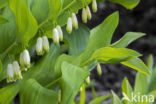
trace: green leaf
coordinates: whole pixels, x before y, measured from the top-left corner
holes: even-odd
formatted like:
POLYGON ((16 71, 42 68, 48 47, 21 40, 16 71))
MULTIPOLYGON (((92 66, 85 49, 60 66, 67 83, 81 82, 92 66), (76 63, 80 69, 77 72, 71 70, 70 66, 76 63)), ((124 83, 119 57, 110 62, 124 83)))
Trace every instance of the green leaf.
POLYGON ((0 59, 0 75, 2 73, 3 69, 3 65, 0 59))
POLYGON ((83 54, 81 56, 81 63, 84 63, 88 58, 89 60, 89 58, 95 50, 103 47, 109 46, 111 42, 112 36, 118 24, 119 20, 119 13, 117 12, 115 12, 109 16, 99 25, 93 29, 91 30, 91 34, 89 39, 87 47, 83 54))
POLYGON ((89 63, 95 60, 97 60, 101 62, 108 63, 117 63, 128 60, 135 58, 141 55, 142 54, 140 54, 137 52, 133 50, 125 48, 117 48, 107 47, 103 47, 105 48, 101 48, 95 51, 89 60, 85 61, 87 62, 82 65, 86 65, 84 64, 89 63))
POLYGON ((156 90, 154 90, 148 93, 149 96, 152 95, 156 98, 156 90))
POLYGON ((32 15, 30 11, 30 7, 29 9, 28 6, 27 1, 23 0, 9 0, 9 5, 12 10, 14 13, 16 20, 16 28, 17 32, 16 37, 17 35, 17 41, 18 41, 25 45, 28 45, 28 43, 35 35, 38 29, 38 27, 37 23, 35 19, 32 15))
POLYGON ((12 100, 17 94, 21 86, 19 83, 17 84, 12 84, 0 89, 0 104, 10 104, 10 103, 12 100))
POLYGON ((8 22, 8 20, 4 18, 4 17, 0 15, 0 25, 8 22))
POLYGON ((52 22, 56 22, 57 16, 58 18, 59 13, 62 8, 62 5, 61 0, 49 0, 49 13, 48 20, 49 18, 52 22))
POLYGON ((10 0, 0 0, 0 8, 2 8, 8 5, 8 1, 10 0))
POLYGON ((47 89, 41 86, 37 81, 33 79, 29 79, 24 85, 20 91, 20 104, 58 104, 58 96, 56 92, 52 90, 47 89))
MULTIPOLYGON (((122 93, 126 94, 127 95, 123 97, 128 97, 129 99, 130 100, 131 100, 132 96, 131 96, 133 92, 132 88, 127 78, 125 77, 122 83, 122 93)), ((125 100, 124 99, 125 104, 133 104, 129 102, 130 101, 125 100)))
POLYGON ((72 101, 73 103, 75 97, 80 89, 81 85, 83 84, 85 79, 86 79, 89 74, 89 72, 84 70, 84 69, 78 67, 73 65, 66 62, 65 61, 62 65, 61 70, 62 68, 62 79, 61 83, 62 95, 62 104, 72 104, 72 101))
POLYGON ((122 64, 136 70, 146 75, 149 75, 150 74, 149 71, 148 67, 145 65, 143 61, 138 58, 134 59, 133 59, 123 62, 120 63, 122 64))
POLYGON ((33 2, 31 4, 31 10, 33 15, 36 19, 38 22, 38 24, 40 24, 47 19, 49 11, 49 4, 48 0, 33 0, 33 2))
POLYGON ((103 101, 111 97, 113 95, 109 94, 107 95, 101 96, 96 98, 92 100, 89 104, 99 104, 103 101))
POLYGON ((85 26, 81 24, 79 24, 79 29, 75 30, 75 28, 69 36, 69 32, 68 34, 65 27, 63 29, 64 39, 67 40, 67 41, 69 45, 69 54, 71 55, 75 55, 80 53, 85 50, 88 42, 90 32, 88 28, 85 26))
POLYGON ((127 32, 121 39, 111 45, 113 47, 118 48, 122 48, 126 47, 131 43, 137 39, 145 35, 144 33, 136 32, 127 32))
POLYGON ((123 6, 128 9, 133 9, 134 8, 139 4, 140 0, 106 0, 108 1, 119 4, 123 6))
POLYGON ((6 48, 7 49, 14 43, 16 35, 16 28, 15 19, 13 14, 9 7, 7 7, 3 10, 2 11, 2 15, 6 20, 7 18, 8 22, 4 24, 1 24, 0 27, 0 34, 1 32, 0 37, 0 57, 1 55, 1 54, 5 52, 6 48))
POLYGON ((147 65, 149 69, 149 70, 151 74, 153 69, 154 63, 154 59, 152 55, 149 55, 147 62, 147 65))
POLYGON ((141 96, 142 95, 146 94, 147 90, 147 84, 148 86, 147 81, 147 76, 141 73, 137 73, 135 81, 134 94, 138 94, 138 92, 141 96), (140 86, 141 86, 141 87, 140 88, 140 86))
POLYGON ((112 91, 111 90, 113 97, 113 104, 122 104, 121 101, 117 95, 112 91))
POLYGON ((156 67, 155 67, 152 72, 152 73, 149 84, 148 88, 148 92, 150 92, 156 89, 156 67))

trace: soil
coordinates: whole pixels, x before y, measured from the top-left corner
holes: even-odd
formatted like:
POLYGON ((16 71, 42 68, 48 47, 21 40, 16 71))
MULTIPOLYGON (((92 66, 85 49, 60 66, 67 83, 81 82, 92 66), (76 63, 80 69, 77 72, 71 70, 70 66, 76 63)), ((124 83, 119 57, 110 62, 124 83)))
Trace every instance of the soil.
MULTIPOLYGON (((107 2, 102 3, 98 4, 98 12, 96 13, 92 13, 93 17, 92 20, 87 23, 87 26, 91 29, 98 25, 99 24, 110 14, 118 10, 120 14, 120 20, 119 25, 114 34, 113 38, 113 42, 121 38, 125 33, 129 31, 146 33, 146 36, 143 37, 137 40, 127 47, 133 49, 139 52, 144 55, 140 58, 143 59, 145 63, 149 54, 154 54, 152 55, 156 56, 156 0, 141 0, 140 4, 134 9, 132 10, 128 10, 121 6, 120 5, 107 2)), ((96 72, 96 69, 91 72, 91 79, 95 79, 95 89, 97 93, 97 95, 104 95, 108 93, 112 90, 118 94, 120 97, 121 95, 121 83, 124 77, 127 77, 132 86, 134 86, 136 71, 125 66, 118 64, 110 64, 108 65, 102 65, 103 72, 102 76, 98 76, 96 72)), ((87 104, 92 98, 91 90, 89 87, 86 92, 87 104)), ((102 103, 103 104, 110 104, 111 102, 112 101, 108 100, 102 103)), ((80 11, 78 18, 79 16, 79 21, 81 21, 81 13, 80 11)))

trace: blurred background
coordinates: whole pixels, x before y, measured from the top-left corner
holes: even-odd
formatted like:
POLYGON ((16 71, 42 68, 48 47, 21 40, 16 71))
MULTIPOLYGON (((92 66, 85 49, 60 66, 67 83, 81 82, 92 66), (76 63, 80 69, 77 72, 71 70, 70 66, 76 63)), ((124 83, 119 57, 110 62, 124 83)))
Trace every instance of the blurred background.
MULTIPOLYGON (((142 32, 147 34, 143 37, 137 40, 127 47, 135 50, 139 52, 144 55, 141 58, 145 63, 149 54, 153 54, 155 58, 156 54, 156 0, 141 0, 140 4, 135 8, 132 10, 128 10, 120 5, 107 2, 105 2, 98 4, 98 12, 96 13, 92 13, 93 17, 91 21, 88 21, 87 26, 91 29, 95 27, 99 24, 109 15, 115 11, 119 11, 120 16, 120 20, 119 25, 114 34, 113 38, 113 42, 114 42, 122 37, 125 33, 130 31, 137 32, 142 32)), ((133 87, 135 79, 136 71, 122 65, 118 64, 110 64, 108 65, 102 65, 103 72, 102 76, 98 76, 96 70, 91 71, 91 79, 95 79, 95 86, 94 86, 96 91, 99 96, 110 93, 111 89, 115 92, 120 96, 121 96, 121 83, 124 77, 126 76, 133 87)), ((88 103, 92 98, 92 95, 91 88, 88 88, 86 92, 86 99, 88 103)), ((101 104, 110 104, 110 100, 106 100, 101 104)), ((78 15, 79 21, 81 21, 81 10, 78 15)))

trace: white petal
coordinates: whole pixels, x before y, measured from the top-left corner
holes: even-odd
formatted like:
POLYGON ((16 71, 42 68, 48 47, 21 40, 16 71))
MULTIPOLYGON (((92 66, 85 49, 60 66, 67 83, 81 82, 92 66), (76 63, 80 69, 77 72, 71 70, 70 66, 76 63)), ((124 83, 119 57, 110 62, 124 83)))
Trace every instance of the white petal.
POLYGON ((55 29, 57 28, 53 29, 53 42, 56 44, 60 43, 59 42, 59 34, 57 29, 55 29))
POLYGON ((78 27, 78 21, 75 13, 72 13, 72 24, 75 29, 79 28, 78 27))
POLYGON ((43 48, 47 53, 49 50, 49 42, 47 37, 45 36, 43 36, 42 39, 43 44, 43 48))
POLYGON ((59 40, 62 41, 63 39, 63 33, 61 27, 59 25, 56 27, 59 33, 59 40))
POLYGON ((69 34, 72 32, 72 21, 71 17, 69 17, 67 23, 66 29, 69 34))
POLYGON ((83 23, 87 23, 87 16, 86 9, 84 7, 82 10, 82 19, 83 23))
POLYGON ((36 48, 37 55, 42 55, 43 51, 43 47, 42 38, 40 37, 37 39, 36 48))

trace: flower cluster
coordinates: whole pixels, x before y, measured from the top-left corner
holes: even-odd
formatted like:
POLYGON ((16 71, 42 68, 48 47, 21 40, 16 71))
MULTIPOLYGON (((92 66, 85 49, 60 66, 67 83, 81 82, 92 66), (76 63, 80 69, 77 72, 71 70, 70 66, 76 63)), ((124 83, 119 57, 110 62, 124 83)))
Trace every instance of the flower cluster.
POLYGON ((16 81, 18 78, 19 80, 23 78, 22 77, 20 67, 17 61, 15 61, 11 64, 8 64, 7 69, 7 76, 8 74, 7 78, 8 76, 7 80, 8 84, 10 82, 16 81))
POLYGON ((72 17, 69 17, 67 21, 67 24, 66 29, 69 34, 71 34, 73 26, 75 29, 78 29, 78 21, 75 13, 72 13, 72 17))
POLYGON ((63 40, 63 33, 61 28, 58 24, 58 26, 55 27, 57 28, 54 28, 52 32, 53 41, 56 45, 57 44, 61 41, 63 40))
POLYGON ((37 39, 36 46, 36 51, 37 55, 43 55, 44 51, 47 52, 49 51, 49 42, 47 36, 42 36, 44 37, 40 37, 37 39))

